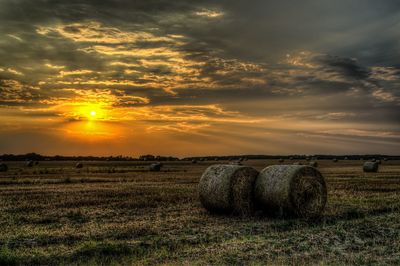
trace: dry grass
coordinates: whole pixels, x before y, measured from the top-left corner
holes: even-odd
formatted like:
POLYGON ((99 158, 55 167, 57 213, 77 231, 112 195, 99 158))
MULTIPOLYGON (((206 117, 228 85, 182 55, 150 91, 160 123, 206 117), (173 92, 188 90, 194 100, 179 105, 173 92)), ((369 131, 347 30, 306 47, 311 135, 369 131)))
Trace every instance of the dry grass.
MULTIPOLYGON (((22 163, 9 163, 10 172, 0 174, 0 265, 11 264, 166 264, 263 264, 267 262, 278 264, 400 264, 400 168, 400 161, 383 162, 378 173, 363 173, 361 161, 319 161, 319 169, 326 179, 328 190, 328 204, 323 218, 317 221, 309 222, 297 219, 273 219, 260 215, 248 218, 211 215, 200 205, 197 196, 197 184, 202 173, 212 162, 179 162, 167 163, 160 172, 148 172, 148 164, 121 162, 84 162, 83 169, 75 169, 74 162, 43 162, 29 169, 22 163)), ((246 161, 244 165, 251 165, 259 170, 277 161, 246 161)))

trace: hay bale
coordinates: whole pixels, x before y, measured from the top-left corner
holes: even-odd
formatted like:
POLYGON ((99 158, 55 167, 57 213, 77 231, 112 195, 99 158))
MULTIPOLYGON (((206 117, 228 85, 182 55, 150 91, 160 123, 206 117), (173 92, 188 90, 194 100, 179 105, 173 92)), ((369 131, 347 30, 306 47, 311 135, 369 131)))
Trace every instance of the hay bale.
POLYGON ((76 163, 75 167, 79 169, 82 168, 83 168, 83 164, 81 162, 77 162, 79 163, 76 163))
POLYGON ((8 170, 8 165, 4 163, 0 163, 0 172, 7 172, 8 170))
POLYGON ((154 163, 149 166, 149 171, 158 172, 161 170, 162 166, 162 164, 158 162, 159 163, 154 163))
POLYGON ((327 200, 327 190, 325 180, 319 171, 313 167, 307 166, 279 165, 275 165, 264 168, 260 173, 256 180, 254 193, 256 202, 266 213, 283 216, 293 216, 307 218, 313 218, 321 215, 325 207, 327 200))
POLYGON ((190 162, 192 162, 192 164, 196 164, 197 162, 198 161, 194 159, 190 162))
POLYGON ((386 162, 387 160, 388 162, 388 158, 384 157, 386 158, 382 159, 386 162))
POLYGON ((335 158, 333 160, 334 163, 338 162, 338 160, 339 159, 335 158))
POLYGON ((232 165, 244 165, 240 162, 242 161, 230 161, 229 164, 232 165))
POLYGON ((309 162, 309 166, 317 168, 318 166, 318 162, 314 161, 310 161, 312 162, 309 162))
POLYGON ((366 172, 378 172, 379 166, 380 165, 376 162, 365 162, 363 166, 363 171, 366 172))
POLYGON ((370 161, 375 162, 376 162, 376 159, 374 158, 370 161))
POLYGON ((211 212, 218 213, 226 213, 244 215, 248 215, 254 212, 254 199, 253 192, 254 184, 258 174, 258 171, 251 167, 234 165, 212 165, 206 169, 201 178, 198 186, 199 198, 202 205, 211 212))

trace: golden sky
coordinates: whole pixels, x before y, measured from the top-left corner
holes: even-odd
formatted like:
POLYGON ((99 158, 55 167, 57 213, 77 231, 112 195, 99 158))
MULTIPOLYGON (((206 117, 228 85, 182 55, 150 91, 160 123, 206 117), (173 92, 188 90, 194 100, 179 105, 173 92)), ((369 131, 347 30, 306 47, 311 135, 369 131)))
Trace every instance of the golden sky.
POLYGON ((150 154, 183 156, 200 155, 254 154, 344 154, 373 153, 399 154, 400 145, 400 77, 398 39, 398 2, 388 1, 376 8, 376 1, 363 1, 362 12, 357 12, 357 2, 316 0, 293 4, 264 1, 245 2, 181 1, 97 1, 43 2, 6 0, 0 2, 0 94, 0 154, 36 152, 48 155, 132 155, 150 154))

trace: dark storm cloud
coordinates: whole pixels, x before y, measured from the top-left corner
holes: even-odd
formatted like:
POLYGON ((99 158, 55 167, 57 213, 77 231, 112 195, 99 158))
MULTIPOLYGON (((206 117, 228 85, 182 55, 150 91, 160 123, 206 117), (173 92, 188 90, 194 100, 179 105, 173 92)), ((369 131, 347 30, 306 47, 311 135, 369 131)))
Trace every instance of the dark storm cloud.
POLYGON ((342 75, 346 76, 353 79, 359 80, 368 78, 370 74, 368 70, 359 65, 354 59, 346 58, 341 58, 337 56, 325 56, 323 57, 316 58, 321 64, 326 66, 327 67, 337 71, 342 75))

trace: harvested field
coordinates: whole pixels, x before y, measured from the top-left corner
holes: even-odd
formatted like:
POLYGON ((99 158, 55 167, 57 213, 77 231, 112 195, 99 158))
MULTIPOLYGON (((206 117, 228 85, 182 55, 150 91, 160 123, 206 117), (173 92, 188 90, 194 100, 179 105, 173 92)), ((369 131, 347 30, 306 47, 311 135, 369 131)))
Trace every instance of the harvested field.
MULTIPOLYGON (((0 247, 0 264, 158 264, 245 264, 249 263, 300 264, 316 263, 323 264, 400 264, 400 161, 383 162, 378 173, 363 173, 363 162, 349 160, 336 162, 319 160, 318 166, 327 183, 328 201, 323 217, 312 222, 299 219, 282 219, 267 217, 260 214, 250 217, 212 215, 204 209, 198 199, 197 186, 203 171, 214 162, 166 162, 160 172, 148 171, 149 162, 83 162, 83 168, 75 169, 76 162, 42 162, 27 169, 24 162, 7 162, 9 171, 0 173, 0 247)), ((250 160, 242 163, 260 170, 279 161, 250 160)))

